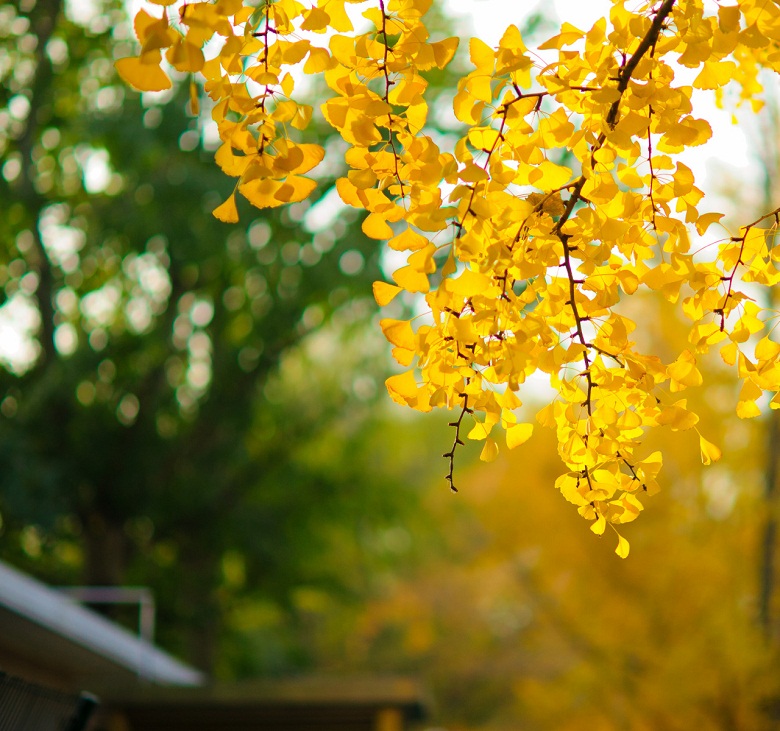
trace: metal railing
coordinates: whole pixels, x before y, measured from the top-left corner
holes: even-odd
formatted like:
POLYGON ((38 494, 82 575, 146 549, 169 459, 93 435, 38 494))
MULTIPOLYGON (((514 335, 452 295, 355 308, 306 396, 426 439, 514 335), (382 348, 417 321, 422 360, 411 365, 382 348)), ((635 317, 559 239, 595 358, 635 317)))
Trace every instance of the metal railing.
POLYGON ((84 731, 97 703, 97 698, 86 693, 78 695, 67 693, 38 685, 0 672, 0 731, 84 731))

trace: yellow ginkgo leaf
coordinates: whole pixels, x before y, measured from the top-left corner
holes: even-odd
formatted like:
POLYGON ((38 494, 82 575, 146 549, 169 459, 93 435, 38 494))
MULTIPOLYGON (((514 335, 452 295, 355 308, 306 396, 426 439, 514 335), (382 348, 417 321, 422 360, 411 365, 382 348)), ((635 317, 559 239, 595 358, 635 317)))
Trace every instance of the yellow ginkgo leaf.
POLYGON ((431 45, 434 55, 436 65, 439 69, 443 69, 447 66, 454 56, 459 44, 459 37, 451 37, 432 44, 431 45))
POLYGON ((277 200, 283 203, 291 203, 305 200, 316 189, 317 185, 316 181, 308 178, 296 175, 289 175, 279 187, 274 195, 277 200))
POLYGON ((487 462, 490 462, 495 460, 499 453, 498 445, 493 439, 488 437, 486 440, 480 455, 480 460, 487 462))
POLYGON ((714 444, 710 442, 700 435, 700 443, 701 459, 703 464, 708 465, 719 460, 721 458, 722 454, 721 450, 714 444))
POLYGON ((380 320, 380 326, 387 340, 394 345, 411 350, 415 348, 415 336, 411 324, 408 320, 397 320, 388 318, 380 320))
POLYGON ((629 555, 630 547, 629 542, 622 536, 618 534, 618 544, 614 552, 620 557, 625 559, 629 555))
POLYGON ((532 436, 534 425, 530 423, 521 423, 510 426, 506 431, 506 441, 508 449, 512 449, 523 444, 532 436))
POLYGON ((195 73, 201 70, 205 61, 203 53, 200 48, 190 43, 183 39, 178 39, 168 50, 166 54, 167 59, 178 71, 195 73))
POLYGON ((143 62, 140 57, 129 57, 120 59, 115 62, 115 67, 120 76, 129 84, 139 91, 161 91, 171 88, 172 84, 170 79, 160 67, 161 54, 159 50, 152 52, 157 54, 157 63, 147 63, 145 57, 143 62))
POLYGON ((380 307, 384 307, 388 304, 403 290, 399 287, 391 284, 379 281, 373 282, 373 293, 375 300, 380 307))
POLYGON ((223 203, 213 210, 213 215, 220 220, 227 223, 237 223, 239 219, 235 197, 235 191, 223 203))
POLYGON ((425 274, 410 266, 406 266, 400 268, 393 273, 392 277, 397 284, 405 290, 409 292, 428 292, 430 288, 429 280, 425 274))
POLYGON ((300 29, 314 32, 321 33, 326 31, 331 18, 326 11, 318 7, 314 7, 304 13, 304 19, 300 29))
POLYGON ((337 63, 331 56, 326 49, 317 47, 312 47, 309 52, 309 56, 304 66, 304 73, 309 74, 317 74, 334 67, 337 63))
POLYGON ((602 515, 598 515, 597 520, 590 526, 590 530, 597 535, 602 535, 606 528, 606 518, 602 515))
POLYGON ((412 250, 417 250, 422 249, 430 243, 428 239, 410 228, 407 228, 402 232, 388 241, 388 246, 396 251, 412 250))
POLYGON ((362 230, 368 237, 381 240, 388 239, 393 236, 393 231, 388 224, 386 218, 380 214, 376 213, 370 213, 364 220, 362 224, 362 230))
POLYGON ((392 398, 397 401, 400 400, 405 402, 409 399, 416 397, 417 391, 417 385, 412 371, 408 371, 389 377, 386 381, 386 386, 392 398))

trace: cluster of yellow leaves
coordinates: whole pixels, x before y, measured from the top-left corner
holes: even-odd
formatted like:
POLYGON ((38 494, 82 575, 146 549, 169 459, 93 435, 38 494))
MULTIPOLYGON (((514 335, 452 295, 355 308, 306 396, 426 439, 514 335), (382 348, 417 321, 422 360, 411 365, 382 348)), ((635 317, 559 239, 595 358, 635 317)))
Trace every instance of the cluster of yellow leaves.
MULTIPOLYGON (((206 92, 213 101, 212 116, 217 125, 222 145, 217 152, 216 161, 225 173, 238 179, 236 187, 253 205, 264 209, 306 199, 316 187, 316 182, 304 176, 323 159, 324 151, 320 145, 295 143, 288 134, 289 127, 302 131, 310 123, 312 107, 292 100, 295 83, 292 67, 303 64, 304 73, 319 73, 333 64, 329 52, 297 37, 298 26, 316 31, 322 22, 315 9, 309 9, 295 0, 279 0, 254 6, 245 5, 243 0, 224 0, 182 4, 174 28, 168 8, 177 0, 152 0, 162 6, 159 20, 142 9, 135 18, 135 31, 142 48, 139 56, 119 60, 116 65, 118 72, 130 84, 143 91, 158 91, 171 87, 171 81, 161 66, 161 49, 166 49, 166 59, 176 71, 202 74, 206 92), (209 44, 219 47, 214 56, 207 59, 204 52, 209 44)), ((235 192, 213 212, 215 216, 226 222, 236 222, 238 218, 235 192)), ((331 8, 338 6, 337 0, 328 0, 331 8)), ((198 96, 193 93, 193 107, 198 96)))
MULTIPOLYGON (((293 76, 285 68, 304 62, 303 73, 322 72, 334 96, 323 103, 322 113, 348 144, 349 173, 336 184, 343 201, 367 211, 363 232, 409 255, 390 283, 376 282, 373 293, 383 307, 402 291, 424 294, 431 315, 423 324, 387 319, 381 323, 398 362, 410 369, 387 380, 393 400, 425 412, 437 406, 458 410, 448 478, 452 486, 454 457, 466 420, 473 422, 466 438, 484 441, 483 460, 497 456, 496 426, 502 426, 509 449, 529 439, 534 425, 518 422, 519 392, 529 375, 545 373, 559 396, 537 414, 537 422, 555 430, 566 471, 556 482, 560 491, 589 520, 595 533, 634 520, 642 509, 641 496, 657 491, 661 454, 641 455, 642 438, 650 428, 697 429, 698 418, 677 393, 702 383, 697 358, 718 342, 725 362, 736 364, 744 383, 738 407, 739 416, 753 416, 764 391, 780 392, 780 346, 766 336, 749 352, 768 317, 739 284, 774 286, 780 279, 773 236, 762 224, 780 216, 780 208, 728 236, 715 252, 691 250, 691 225, 702 235, 723 216, 699 211, 702 196, 691 170, 675 156, 712 136, 708 122, 694 116, 692 89, 711 90, 719 100, 726 85, 735 80, 742 98, 758 107, 759 69, 780 72, 780 6, 766 0, 745 0, 719 6, 696 0, 638 3, 614 0, 610 14, 585 32, 567 23, 532 54, 512 24, 494 49, 474 37, 468 47, 473 70, 460 80, 452 108, 466 130, 451 152, 442 152, 426 128, 425 71, 446 66, 456 52, 457 38, 431 42, 422 20, 432 0, 380 0, 363 13, 371 28, 355 35, 343 0, 320 0, 310 8, 292 0, 264 0, 255 9, 235 0, 184 5, 177 30, 141 11, 136 20, 141 56, 117 62, 120 73, 138 88, 161 88, 170 81, 160 68, 161 48, 174 69, 203 73, 223 142, 216 159, 225 172, 239 178, 237 189, 259 208, 306 198, 315 184, 304 176, 322 157, 321 147, 291 141, 286 125, 304 129, 312 110, 292 100, 293 76), (692 323, 690 347, 670 363, 638 350, 630 337, 636 326, 619 304, 642 288, 681 304, 692 323), (331 34, 327 49, 300 38, 299 31, 331 34), (203 46, 216 34, 224 39, 216 57, 204 61, 203 46), (692 86, 674 82, 679 67, 691 69, 692 86)), ((234 196, 214 211, 222 220, 237 220, 234 196)), ((719 459, 719 449, 700 435, 702 461, 719 459)), ((617 554, 627 556, 629 544, 619 535, 617 554)))

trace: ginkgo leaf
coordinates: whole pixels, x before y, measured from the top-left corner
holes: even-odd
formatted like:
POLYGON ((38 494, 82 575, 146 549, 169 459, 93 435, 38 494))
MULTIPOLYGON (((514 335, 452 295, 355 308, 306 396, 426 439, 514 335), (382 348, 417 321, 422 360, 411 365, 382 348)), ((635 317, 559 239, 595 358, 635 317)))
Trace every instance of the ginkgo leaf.
POLYGON ((405 404, 417 397, 417 385, 412 371, 405 371, 404 373, 398 374, 390 377, 386 379, 385 384, 390 395, 393 400, 400 403, 405 404))
POLYGON ((618 556, 624 559, 628 557, 630 549, 629 542, 622 536, 618 534, 618 543, 615 552, 618 556))
POLYGON ((212 211, 213 215, 220 220, 227 223, 237 223, 239 219, 235 197, 235 191, 221 204, 212 211))
POLYGON ((390 303, 402 290, 402 288, 391 284, 379 281, 373 282, 373 292, 375 300, 380 307, 383 307, 390 303))
POLYGON ((336 60, 332 58, 326 49, 317 47, 312 47, 309 52, 309 56, 304 66, 304 73, 309 74, 317 74, 331 68, 336 64, 336 60))
POLYGON ((401 287, 408 292, 428 292, 430 288, 430 284, 427 276, 411 266, 405 266, 396 270, 392 275, 393 280, 401 287))
POLYGON ((393 236, 393 230, 388 224, 386 218, 380 214, 376 213, 370 213, 364 220, 361 227, 363 231, 368 237, 376 239, 388 239, 393 236))
POLYGON ((450 62, 454 56, 459 44, 459 37, 451 37, 441 41, 431 44, 437 68, 444 69, 450 62))
MULTIPOLYGON (((702 209, 703 192, 696 184, 696 171, 677 158, 712 137, 692 89, 706 89, 758 108, 763 91, 758 71, 779 69, 780 7, 752 0, 708 10, 666 0, 656 6, 618 3, 586 33, 565 22, 551 38, 529 52, 518 28, 510 25, 495 48, 475 37, 468 42, 473 70, 461 76, 451 90, 454 116, 468 128, 449 136, 429 132, 430 71, 450 63, 459 40, 433 41, 424 17, 433 0, 391 0, 360 9, 366 26, 354 31, 344 0, 278 0, 258 5, 236 0, 184 3, 176 24, 170 11, 138 11, 134 23, 141 54, 116 63, 124 80, 143 91, 171 88, 159 52, 179 71, 200 75, 221 143, 215 159, 224 172, 239 179, 238 190, 257 208, 273 208, 307 199, 317 182, 305 177, 325 156, 322 146, 298 142, 314 111, 294 97, 302 74, 324 74, 322 116, 343 137, 346 171, 334 183, 341 201, 361 211, 363 233, 406 255, 390 257, 393 283, 374 282, 374 298, 383 307, 404 291, 417 294, 424 321, 383 319, 380 324, 405 372, 386 381, 394 401, 423 412, 435 407, 464 410, 454 423, 456 447, 465 437, 460 425, 466 413, 474 422, 468 436, 485 441, 482 459, 494 459, 499 451, 491 430, 500 423, 510 449, 529 440, 534 426, 518 422, 519 391, 536 375, 545 375, 557 396, 536 415, 539 424, 556 432, 564 473, 555 484, 597 533, 636 519, 643 507, 635 496, 659 492, 660 452, 640 460, 645 438, 657 427, 680 431, 700 428, 699 415, 669 395, 704 384, 708 351, 716 346, 742 382, 736 413, 743 418, 757 416, 771 391, 770 409, 780 406, 780 345, 773 336, 774 315, 760 304, 762 290, 780 285, 780 251, 774 230, 780 211, 769 211, 751 223, 741 219, 717 241, 696 242, 723 214, 702 209), (653 311, 630 303, 636 293, 676 305, 688 322, 688 348, 669 364, 647 348, 645 317, 630 319, 626 313, 653 311), (299 33, 327 33, 328 48, 317 48, 299 33), (686 87, 675 70, 691 68, 686 87)), ((235 193, 214 211, 224 221, 238 220, 235 193)), ((702 461, 715 462, 721 450, 700 436, 702 461)), ((619 536, 617 555, 628 556, 628 542, 619 536)), ((191 84, 194 113, 198 88, 191 84)))
POLYGON ((399 234, 388 241, 388 246, 392 249, 399 251, 410 250, 418 250, 428 246, 430 242, 427 238, 407 227, 399 234))
POLYGON ((471 61, 478 70, 482 73, 489 73, 492 69, 494 63, 495 53, 486 43, 477 37, 472 37, 469 43, 469 52, 471 61))
POLYGON ((733 366, 735 365, 738 353, 738 346, 736 342, 731 342, 720 349, 720 354, 722 358, 727 365, 733 366))
POLYGON ((324 9, 317 7, 313 7, 304 14, 304 20, 301 26, 302 30, 317 32, 324 32, 327 28, 330 21, 330 17, 324 9))
POLYGON ((512 449, 525 443, 532 436, 533 430, 533 424, 527 423, 520 423, 522 424, 511 425, 506 431, 506 441, 508 449, 512 449))
POLYGON ((700 445, 701 459, 703 464, 708 465, 719 460, 722 456, 722 452, 717 446, 710 442, 700 435, 700 445))
POLYGON ((492 438, 487 438, 480 454, 480 460, 487 462, 495 461, 499 453, 498 445, 496 443, 492 438))
POLYGON ((166 57, 171 64, 179 71, 195 73, 201 70, 205 61, 202 49, 182 39, 174 44, 167 50, 166 57))
POLYGON ((703 235, 712 224, 719 222, 724 217, 724 213, 713 212, 700 215, 696 223, 696 229, 699 235, 703 235))
POLYGON ((313 191, 317 186, 317 181, 297 175, 289 175, 274 193, 274 197, 279 201, 283 203, 290 203, 305 200, 313 191))
POLYGON ((595 522, 590 526, 590 530, 597 535, 602 535, 605 531, 607 523, 605 518, 603 515, 599 514, 595 522))
POLYGON ((411 324, 408 320, 397 320, 388 318, 380 320, 380 326, 387 340, 394 345, 410 350, 413 350, 415 346, 415 336, 411 324))
POLYGON ((151 63, 138 57, 128 57, 117 60, 114 65, 120 76, 129 84, 139 91, 161 91, 171 88, 172 84, 170 79, 167 75, 159 66, 161 56, 159 51, 154 51, 157 55, 157 63, 151 63))

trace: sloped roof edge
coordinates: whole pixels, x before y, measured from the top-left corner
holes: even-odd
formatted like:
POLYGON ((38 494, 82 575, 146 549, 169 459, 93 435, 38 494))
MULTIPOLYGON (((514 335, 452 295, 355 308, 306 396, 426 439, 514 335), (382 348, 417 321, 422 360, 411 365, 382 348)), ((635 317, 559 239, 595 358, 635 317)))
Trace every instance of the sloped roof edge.
POLYGON ((29 576, 0 561, 0 606, 49 631, 61 636, 93 653, 133 672, 148 682, 162 685, 199 686, 205 682, 205 676, 195 669, 177 660, 152 644, 29 576))

